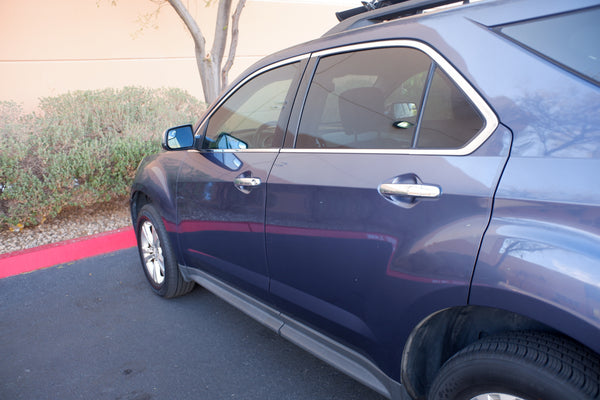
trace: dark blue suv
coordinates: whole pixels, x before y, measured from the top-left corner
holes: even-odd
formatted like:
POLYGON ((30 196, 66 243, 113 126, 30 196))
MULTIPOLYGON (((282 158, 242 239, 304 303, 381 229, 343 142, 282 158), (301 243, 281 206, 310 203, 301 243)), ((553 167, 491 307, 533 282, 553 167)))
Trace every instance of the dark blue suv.
POLYGON ((163 152, 143 160, 132 188, 131 207, 143 269, 155 293, 166 298, 186 294, 197 282, 278 333, 391 399, 441 399, 562 400, 600 399, 600 6, 597 0, 549 1, 486 1, 446 8, 447 1, 415 0, 364 3, 371 10, 344 20, 321 38, 272 55, 247 70, 208 110, 196 125, 175 127, 164 132, 163 152))

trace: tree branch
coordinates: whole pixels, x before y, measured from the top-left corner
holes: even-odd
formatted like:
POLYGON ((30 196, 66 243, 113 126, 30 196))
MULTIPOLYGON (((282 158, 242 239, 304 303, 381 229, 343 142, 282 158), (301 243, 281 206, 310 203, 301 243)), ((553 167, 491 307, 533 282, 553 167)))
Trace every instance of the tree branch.
POLYGON ((205 38, 196 22, 187 9, 182 3, 181 0, 168 0, 171 5, 183 21, 186 26, 191 34, 195 44, 197 54, 203 59, 206 58, 206 42, 205 38))
POLYGON ((228 82, 228 74, 233 65, 239 39, 239 22, 241 14, 247 0, 239 0, 235 10, 231 18, 232 19, 231 40, 227 60, 222 69, 221 74, 221 81, 223 87, 227 86, 228 82))
POLYGON ((231 9, 232 0, 220 0, 219 4, 215 29, 215 34, 211 53, 211 57, 216 65, 220 68, 227 43, 228 33, 228 22, 231 9))

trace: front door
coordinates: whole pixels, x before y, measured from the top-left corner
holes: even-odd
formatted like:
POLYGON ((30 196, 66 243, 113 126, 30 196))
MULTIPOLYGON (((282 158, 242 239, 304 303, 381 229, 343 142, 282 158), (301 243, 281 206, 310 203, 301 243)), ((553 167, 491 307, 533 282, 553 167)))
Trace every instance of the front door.
POLYGON ((179 245, 187 265, 204 269, 245 290, 264 297, 268 290, 268 273, 265 255, 264 226, 267 178, 282 142, 284 127, 290 112, 289 99, 300 76, 300 64, 296 62, 256 73, 233 90, 203 122, 198 131, 203 137, 198 149, 187 153, 179 174, 177 192, 179 245))

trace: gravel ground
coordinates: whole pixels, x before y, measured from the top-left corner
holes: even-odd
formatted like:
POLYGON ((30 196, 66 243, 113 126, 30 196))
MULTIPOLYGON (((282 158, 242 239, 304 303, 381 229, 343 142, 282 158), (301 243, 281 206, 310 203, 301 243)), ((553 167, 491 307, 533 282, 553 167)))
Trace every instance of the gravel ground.
POLYGON ((120 201, 100 205, 89 209, 78 209, 63 213, 57 218, 35 227, 22 229, 18 232, 0 231, 0 254, 8 253, 62 241, 86 236, 131 226, 131 219, 126 201, 120 201))

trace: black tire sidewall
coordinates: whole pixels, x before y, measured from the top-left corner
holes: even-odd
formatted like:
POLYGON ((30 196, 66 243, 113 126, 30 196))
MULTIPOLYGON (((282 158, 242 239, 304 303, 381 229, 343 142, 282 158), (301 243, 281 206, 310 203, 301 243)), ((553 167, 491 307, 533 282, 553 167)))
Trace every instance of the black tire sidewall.
POLYGON ((428 400, 468 400, 485 393, 501 393, 515 396, 527 400, 581 400, 585 399, 580 392, 566 385, 560 384, 556 377, 548 373, 542 369, 521 360, 496 354, 484 354, 472 354, 451 360, 444 366, 435 380, 429 393, 428 400))

